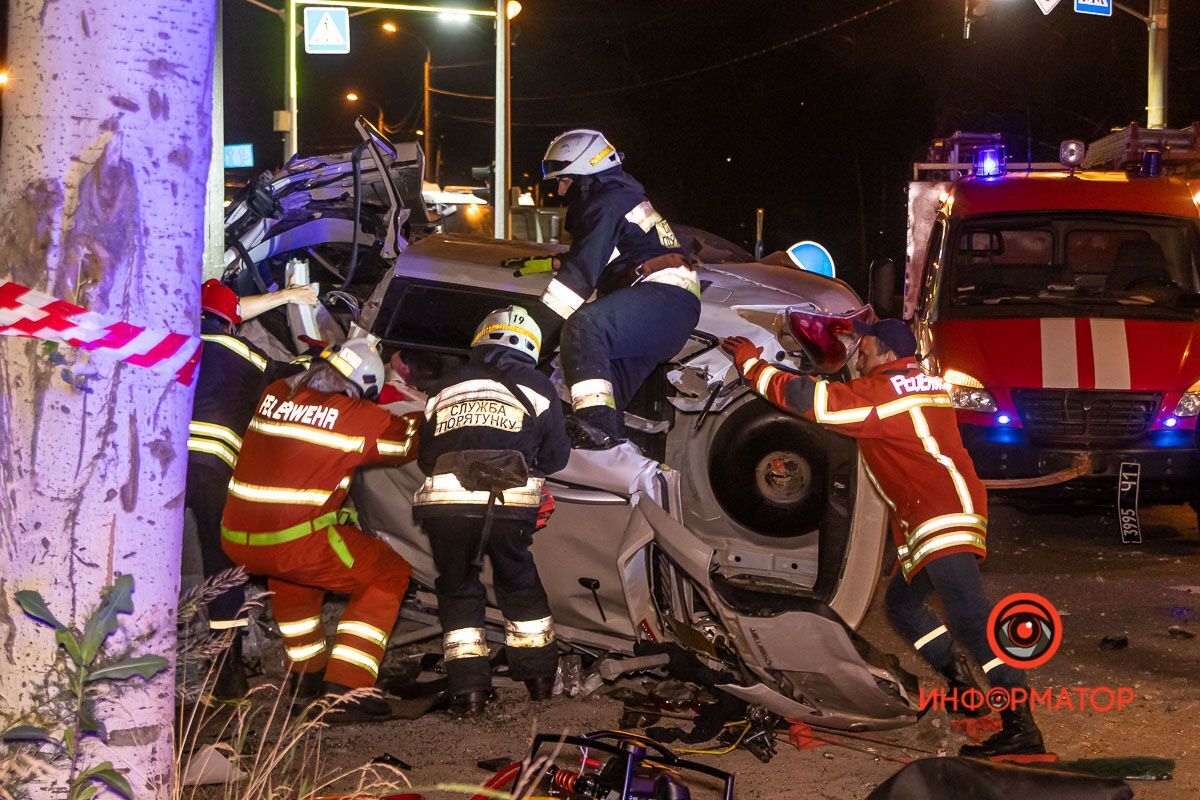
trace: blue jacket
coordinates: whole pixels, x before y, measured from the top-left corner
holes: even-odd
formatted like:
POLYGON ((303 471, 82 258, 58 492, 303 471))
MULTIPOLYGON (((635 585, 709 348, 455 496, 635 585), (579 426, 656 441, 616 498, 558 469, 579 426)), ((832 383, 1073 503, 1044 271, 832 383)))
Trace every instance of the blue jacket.
POLYGON ((523 453, 532 479, 526 487, 504 492, 504 504, 497 507, 497 516, 534 522, 541 499, 542 478, 565 467, 570 455, 570 443, 566 434, 561 403, 549 378, 535 369, 533 360, 501 345, 487 345, 473 348, 468 363, 437 385, 428 402, 418 436, 418 464, 428 477, 414 497, 414 519, 440 515, 482 516, 487 500, 486 493, 466 492, 451 476, 435 475, 435 465, 440 455, 467 450, 513 450, 523 453))
POLYGON ((562 266, 542 297, 543 303, 564 320, 597 290, 602 295, 628 284, 633 270, 649 259, 671 253, 684 253, 669 224, 651 205, 641 184, 618 167, 614 168, 580 180, 580 185, 572 187, 573 198, 567 212, 566 227, 572 238, 570 249, 561 257, 562 266))

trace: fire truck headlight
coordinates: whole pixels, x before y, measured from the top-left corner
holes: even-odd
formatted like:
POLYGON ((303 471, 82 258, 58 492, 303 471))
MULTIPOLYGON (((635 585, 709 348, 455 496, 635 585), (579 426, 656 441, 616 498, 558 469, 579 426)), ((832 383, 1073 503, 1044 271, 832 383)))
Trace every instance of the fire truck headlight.
POLYGON ((994 413, 998 410, 994 397, 979 380, 968 374, 952 368, 946 370, 943 378, 949 386, 949 391, 955 408, 986 413, 994 413))
POLYGON ((1193 386, 1191 390, 1181 396, 1174 411, 1173 416, 1178 417, 1195 417, 1200 415, 1200 391, 1196 391, 1198 387, 1193 386))

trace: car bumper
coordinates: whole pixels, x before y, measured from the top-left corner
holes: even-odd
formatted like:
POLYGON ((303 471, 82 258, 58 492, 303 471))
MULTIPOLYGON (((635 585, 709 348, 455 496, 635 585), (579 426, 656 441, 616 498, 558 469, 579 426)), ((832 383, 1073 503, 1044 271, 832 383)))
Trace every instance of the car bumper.
POLYGON ((1031 442, 1022 429, 961 425, 962 437, 980 478, 990 480, 1037 478, 1070 469, 1080 454, 1088 454, 1092 465, 1092 472, 1054 486, 1028 490, 1032 494, 1064 495, 1103 495, 1115 500, 1118 474, 1122 463, 1135 462, 1141 465, 1141 500, 1152 502, 1183 502, 1197 497, 1200 478, 1200 456, 1193 431, 1161 431, 1139 440, 1118 446, 1093 446, 1031 442))

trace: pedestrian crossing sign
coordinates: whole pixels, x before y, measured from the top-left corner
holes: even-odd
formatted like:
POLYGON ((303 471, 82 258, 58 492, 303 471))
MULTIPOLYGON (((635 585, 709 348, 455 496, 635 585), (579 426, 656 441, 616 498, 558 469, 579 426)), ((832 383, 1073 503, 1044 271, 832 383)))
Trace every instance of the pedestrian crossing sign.
POLYGON ((304 26, 305 52, 311 54, 348 54, 350 50, 349 15, 348 8, 342 7, 310 6, 304 8, 304 26))

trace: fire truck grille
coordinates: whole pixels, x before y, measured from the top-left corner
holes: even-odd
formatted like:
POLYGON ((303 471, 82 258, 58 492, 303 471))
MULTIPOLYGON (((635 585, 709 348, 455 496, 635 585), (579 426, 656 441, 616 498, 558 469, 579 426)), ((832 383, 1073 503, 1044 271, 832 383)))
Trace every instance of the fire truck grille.
POLYGON ((1057 390, 1016 390, 1012 392, 1015 404, 1023 424, 1032 438, 1065 442, 1129 440, 1139 437, 1148 431, 1162 402, 1162 393, 1111 392, 1061 389, 1057 390))

